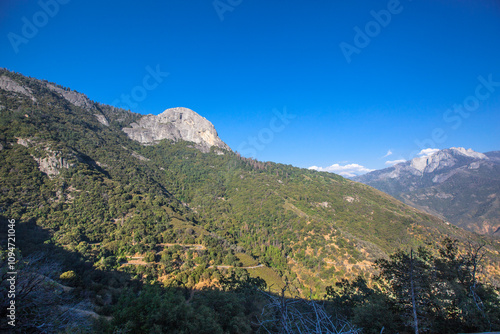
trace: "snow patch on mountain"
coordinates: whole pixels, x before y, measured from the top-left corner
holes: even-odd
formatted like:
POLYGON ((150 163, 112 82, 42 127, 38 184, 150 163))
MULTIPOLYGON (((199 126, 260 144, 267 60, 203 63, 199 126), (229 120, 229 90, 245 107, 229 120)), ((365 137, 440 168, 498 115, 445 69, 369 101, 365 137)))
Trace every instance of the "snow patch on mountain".
POLYGON ((473 150, 469 148, 467 151, 465 148, 461 147, 453 147, 449 149, 454 151, 466 156, 476 159, 488 159, 488 157, 484 154, 479 152, 473 151, 473 150))

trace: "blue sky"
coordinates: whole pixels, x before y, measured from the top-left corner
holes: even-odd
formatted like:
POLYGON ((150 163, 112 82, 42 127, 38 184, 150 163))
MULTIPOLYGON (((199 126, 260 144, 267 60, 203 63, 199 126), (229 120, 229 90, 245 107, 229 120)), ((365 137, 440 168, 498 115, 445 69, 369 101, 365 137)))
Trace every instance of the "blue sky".
POLYGON ((279 162, 307 168, 313 166, 349 175, 389 166, 385 162, 413 158, 424 148, 444 148, 460 146, 483 152, 500 149, 500 6, 497 0, 389 0, 332 1, 190 0, 145 1, 5 0, 0 3, 0 66, 30 76, 55 82, 86 94, 95 101, 129 107, 132 111, 147 114, 157 114, 168 108, 180 106, 191 108, 212 122, 223 140, 233 149, 261 160, 279 162), (133 97, 125 102, 124 95, 133 97))

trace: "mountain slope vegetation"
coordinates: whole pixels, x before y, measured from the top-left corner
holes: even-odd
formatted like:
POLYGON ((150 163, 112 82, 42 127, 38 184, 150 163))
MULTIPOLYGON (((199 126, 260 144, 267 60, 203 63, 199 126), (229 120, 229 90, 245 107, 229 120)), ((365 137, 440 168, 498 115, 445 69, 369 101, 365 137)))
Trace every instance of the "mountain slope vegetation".
MULTIPOLYGON (((142 116, 128 111, 90 101, 84 95, 63 87, 56 91, 45 82, 1 69, 0 76, 5 83, 0 90, 0 201, 2 223, 14 218, 30 234, 40 237, 22 240, 22 253, 27 256, 38 250, 59 249, 57 259, 69 274, 75 287, 85 282, 95 290, 92 299, 101 315, 109 315, 125 286, 132 288, 120 303, 133 307, 134 282, 188 289, 186 300, 196 299, 196 291, 213 288, 221 290, 254 284, 278 291, 288 284, 294 285, 302 296, 323 297, 327 286, 361 275, 367 279, 375 272, 374 262, 400 249, 438 244, 445 237, 484 243, 487 257, 484 275, 494 282, 498 279, 498 241, 478 236, 447 224, 435 217, 406 205, 377 190, 334 174, 317 172, 271 162, 262 162, 242 157, 238 153, 213 148, 204 154, 191 142, 162 140, 159 144, 145 146, 131 139, 121 130, 142 116)), ((173 305, 182 297, 182 292, 167 292, 158 297, 173 305)), ((247 309, 235 310, 234 318, 256 311, 246 304, 247 309)), ((207 318, 216 316, 200 304, 207 318)), ((234 303, 240 303, 245 294, 234 297, 234 303)), ((154 295, 154 289, 145 293, 154 295)))

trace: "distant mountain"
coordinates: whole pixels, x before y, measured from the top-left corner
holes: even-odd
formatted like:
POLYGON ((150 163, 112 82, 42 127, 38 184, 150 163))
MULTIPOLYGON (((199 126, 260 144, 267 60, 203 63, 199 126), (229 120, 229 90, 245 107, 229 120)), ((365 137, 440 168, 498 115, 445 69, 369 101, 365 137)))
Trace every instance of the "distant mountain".
POLYGON ((438 151, 429 156, 415 158, 409 161, 353 178, 353 180, 372 186, 391 195, 407 204, 443 218, 453 224, 483 234, 489 234, 500 236, 500 152, 477 153, 471 149, 457 148, 451 148, 438 151))

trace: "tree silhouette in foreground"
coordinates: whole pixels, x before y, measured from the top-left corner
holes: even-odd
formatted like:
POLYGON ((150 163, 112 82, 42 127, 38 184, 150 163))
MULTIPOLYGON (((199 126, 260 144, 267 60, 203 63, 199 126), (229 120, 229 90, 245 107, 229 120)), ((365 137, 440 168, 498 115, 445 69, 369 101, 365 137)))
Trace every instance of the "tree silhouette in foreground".
POLYGON ((380 273, 369 281, 361 276, 353 281, 343 280, 327 288, 327 296, 333 303, 334 310, 352 320, 353 324, 360 327, 367 333, 379 333, 383 329, 390 331, 412 331, 416 333, 436 332, 445 333, 500 330, 500 301, 498 288, 481 281, 478 277, 483 268, 483 261, 485 257, 484 244, 472 243, 461 244, 456 240, 445 238, 438 249, 432 250, 421 246, 417 250, 399 251, 393 254, 387 259, 378 259, 375 264, 380 273))

